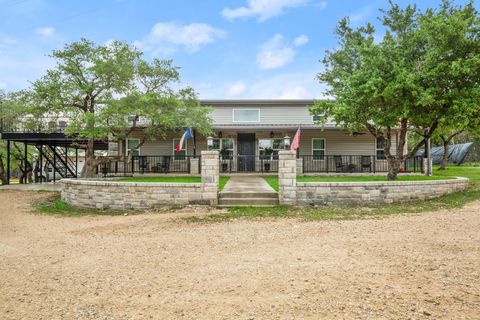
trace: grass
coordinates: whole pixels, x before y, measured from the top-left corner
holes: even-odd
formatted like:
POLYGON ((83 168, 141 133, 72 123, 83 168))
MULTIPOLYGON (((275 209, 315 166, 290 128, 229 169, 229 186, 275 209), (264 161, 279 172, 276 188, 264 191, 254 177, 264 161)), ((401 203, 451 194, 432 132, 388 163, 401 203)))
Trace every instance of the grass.
MULTIPOLYGON (((386 176, 301 176, 296 178, 298 182, 365 182, 384 181, 388 181, 386 176)), ((425 176, 421 175, 411 176, 398 176, 397 181, 415 181, 432 180, 436 180, 453 179, 453 176, 443 175, 439 175, 435 174, 434 176, 425 176)))
POLYGON ((433 172, 435 176, 436 174, 453 177, 465 177, 470 179, 470 182, 473 187, 480 187, 480 167, 455 166, 447 166, 446 170, 439 170, 435 168, 433 172))
POLYGON ((132 177, 124 178, 117 180, 114 181, 116 182, 126 182, 149 183, 200 183, 201 181, 201 177, 197 176, 163 176, 159 177, 132 177))
POLYGON ((386 205, 359 207, 361 206, 335 206, 313 207, 293 207, 285 206, 263 207, 234 207, 230 208, 225 212, 203 216, 190 216, 181 219, 190 222, 211 223, 227 221, 242 218, 246 218, 287 217, 308 220, 340 220, 370 218, 380 218, 397 214, 414 214, 439 210, 460 208, 469 202, 480 199, 480 190, 469 190, 471 191, 451 194, 430 200, 386 205))
POLYGON ((274 175, 276 176, 263 176, 263 178, 274 190, 278 192, 279 189, 278 184, 278 176, 274 175))
POLYGON ((56 194, 49 197, 43 201, 36 205, 35 209, 37 213, 48 215, 52 215, 68 217, 94 216, 103 215, 108 216, 112 216, 132 214, 138 214, 142 211, 133 211, 109 210, 89 209, 85 208, 81 208, 73 207, 61 200, 60 196, 57 192, 56 194))
POLYGON ((229 177, 227 176, 220 176, 219 185, 219 192, 221 192, 224 188, 229 179, 229 177))

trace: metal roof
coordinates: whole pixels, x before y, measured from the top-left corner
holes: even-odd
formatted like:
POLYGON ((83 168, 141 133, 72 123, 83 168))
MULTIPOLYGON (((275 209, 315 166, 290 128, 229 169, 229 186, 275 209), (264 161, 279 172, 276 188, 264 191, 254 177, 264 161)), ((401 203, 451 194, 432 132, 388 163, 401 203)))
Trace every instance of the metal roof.
POLYGON ((268 106, 290 107, 294 106, 303 107, 313 105, 315 101, 314 99, 201 99, 200 102, 202 105, 213 106, 235 106, 244 105, 253 106, 251 105, 268 106))

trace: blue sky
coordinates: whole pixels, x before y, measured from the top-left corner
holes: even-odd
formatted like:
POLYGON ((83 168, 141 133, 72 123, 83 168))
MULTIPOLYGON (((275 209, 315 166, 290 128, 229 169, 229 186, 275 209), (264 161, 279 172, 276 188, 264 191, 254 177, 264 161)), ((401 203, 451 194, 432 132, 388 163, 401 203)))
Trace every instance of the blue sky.
MULTIPOLYGON (((387 7, 387 1, 373 0, 346 1, 342 0, 257 0, 208 1, 178 0, 172 1, 136 0, 59 1, 37 0, 0 0, 0 89, 11 91, 28 87, 29 82, 38 78, 54 64, 47 54, 83 37, 102 44, 112 39, 124 40, 144 50, 146 60, 155 57, 173 59, 176 65, 181 67, 182 84, 194 87, 202 98, 317 98, 322 96, 324 86, 314 79, 322 67, 320 61, 326 49, 333 49, 337 44, 333 32, 338 20, 349 15, 353 25, 360 25, 369 21, 377 24, 378 9, 387 7)), ((417 3, 420 8, 437 6, 440 1, 424 0, 417 3)), ((400 4, 404 5, 416 2, 400 0, 400 4)), ((458 5, 467 2, 457 0, 458 5)))

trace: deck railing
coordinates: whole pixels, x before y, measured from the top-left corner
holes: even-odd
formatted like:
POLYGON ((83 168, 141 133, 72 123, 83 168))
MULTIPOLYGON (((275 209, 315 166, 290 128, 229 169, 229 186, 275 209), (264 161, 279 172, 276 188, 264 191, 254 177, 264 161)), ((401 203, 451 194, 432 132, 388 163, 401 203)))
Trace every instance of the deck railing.
POLYGON ((220 157, 220 173, 252 172, 267 173, 274 172, 278 172, 278 158, 271 156, 242 155, 238 155, 236 156, 220 157))
POLYGON ((181 155, 176 155, 174 156, 133 156, 131 161, 123 160, 125 161, 114 161, 99 165, 98 172, 105 176, 116 176, 136 174, 157 173, 163 174, 172 173, 191 173, 191 159, 195 158, 199 159, 198 164, 198 172, 200 172, 200 165, 201 161, 199 156, 181 155))
MULTIPOLYGON (((303 159, 303 173, 365 173, 388 172, 388 164, 386 159, 377 159, 376 156, 364 155, 303 155, 299 156, 303 159)), ((414 157, 405 161, 402 169, 403 171, 412 173, 421 172, 422 162, 422 157, 414 157)))

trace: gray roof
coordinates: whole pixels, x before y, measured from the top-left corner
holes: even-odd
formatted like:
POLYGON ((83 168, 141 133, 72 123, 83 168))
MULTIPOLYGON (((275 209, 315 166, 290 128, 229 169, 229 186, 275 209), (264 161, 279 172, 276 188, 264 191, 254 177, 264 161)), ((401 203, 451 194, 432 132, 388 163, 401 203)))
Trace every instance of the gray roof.
POLYGON ((206 100, 201 99, 200 102, 202 105, 215 106, 240 106, 244 105, 249 106, 255 105, 262 106, 260 105, 271 106, 276 106, 283 107, 281 106, 292 107, 296 106, 301 107, 309 106, 314 104, 315 100, 311 99, 249 99, 204 99, 206 100))

